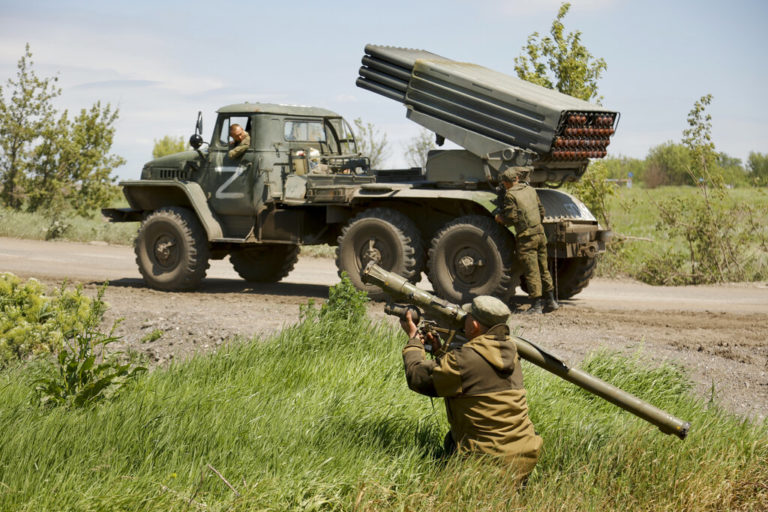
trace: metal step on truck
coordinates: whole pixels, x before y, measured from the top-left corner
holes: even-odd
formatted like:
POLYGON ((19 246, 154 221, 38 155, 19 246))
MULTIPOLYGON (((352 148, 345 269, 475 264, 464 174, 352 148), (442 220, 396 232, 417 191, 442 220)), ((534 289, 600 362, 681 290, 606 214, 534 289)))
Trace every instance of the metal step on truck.
POLYGON ((453 61, 423 50, 367 45, 356 85, 405 105, 407 118, 434 133, 438 146, 448 139, 463 149, 430 150, 425 168, 371 170, 368 159, 359 153, 351 127, 339 114, 320 108, 253 103, 231 105, 219 109, 210 142, 204 144, 201 113, 190 141, 193 150, 152 160, 143 167, 140 180, 120 182, 130 208, 102 210, 111 222, 142 222, 135 243, 136 262, 147 285, 160 290, 192 290, 204 279, 209 260, 229 257, 238 275, 251 282, 278 282, 296 265, 300 245, 327 244, 335 246, 338 272, 346 271, 354 284, 375 298, 383 298, 382 290, 362 282, 359 272, 371 261, 416 283, 425 271, 437 295, 456 303, 477 295, 491 294, 508 301, 520 283, 520 264, 516 261, 514 233, 495 222, 492 214, 499 204, 499 174, 511 166, 533 166, 527 181, 536 188, 546 211, 544 222, 558 298, 569 298, 584 289, 594 272, 598 253, 603 252, 610 235, 578 199, 556 188, 581 178, 591 158, 603 158, 618 120, 618 113, 474 64, 453 61), (240 125, 251 138, 244 154, 231 159, 230 126, 240 125))

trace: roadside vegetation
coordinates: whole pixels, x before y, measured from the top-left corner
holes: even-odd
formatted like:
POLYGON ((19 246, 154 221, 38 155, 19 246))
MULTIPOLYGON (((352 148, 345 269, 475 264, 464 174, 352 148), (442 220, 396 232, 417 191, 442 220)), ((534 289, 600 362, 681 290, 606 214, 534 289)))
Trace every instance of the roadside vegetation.
POLYGON ((400 352, 405 339, 397 327, 365 317, 364 296, 342 281, 323 308, 305 305, 300 322, 267 339, 235 340, 216 353, 135 376, 116 393, 83 405, 41 405, 34 399, 33 378, 37 362, 17 362, 0 374, 0 510, 41 510, 439 510, 765 510, 768 503, 768 426, 730 415, 717 406, 717 396, 705 403, 690 396, 691 383, 681 370, 670 365, 649 369, 641 354, 627 358, 605 353, 594 354, 583 368, 693 423, 686 441, 665 435, 642 421, 540 369, 524 363, 532 419, 545 442, 543 455, 525 489, 510 487, 512 469, 482 458, 443 458, 442 439, 448 428, 442 403, 409 392, 403 376, 400 352))

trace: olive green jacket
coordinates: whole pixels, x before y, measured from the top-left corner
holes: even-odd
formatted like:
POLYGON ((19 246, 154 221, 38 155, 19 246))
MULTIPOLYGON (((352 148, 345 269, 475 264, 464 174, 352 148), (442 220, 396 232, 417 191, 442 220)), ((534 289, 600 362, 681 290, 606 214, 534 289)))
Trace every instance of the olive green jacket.
POLYGON ((406 378, 410 389, 425 395, 444 397, 452 435, 460 452, 478 452, 502 457, 517 464, 519 476, 527 475, 534 467, 538 458, 542 441, 535 431, 529 417, 520 361, 516 348, 509 336, 509 327, 499 324, 464 344, 451 349, 440 359, 427 361, 422 343, 416 338, 410 340, 403 350, 406 378))
POLYGON ((515 232, 518 237, 545 233, 541 222, 545 214, 545 212, 535 189, 524 183, 519 183, 506 190, 502 211, 502 220, 505 225, 514 227, 515 232))
POLYGON ((232 149, 228 153, 229 158, 233 159, 240 158, 247 150, 250 146, 250 136, 246 133, 244 139, 237 144, 231 145, 232 149))

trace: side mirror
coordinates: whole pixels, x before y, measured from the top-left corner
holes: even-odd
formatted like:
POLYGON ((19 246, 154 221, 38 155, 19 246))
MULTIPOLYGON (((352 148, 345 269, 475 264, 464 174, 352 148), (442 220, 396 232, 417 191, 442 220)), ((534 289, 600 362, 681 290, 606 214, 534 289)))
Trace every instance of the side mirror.
POLYGON ((203 112, 199 111, 195 127, 195 133, 189 138, 189 143, 192 148, 196 150, 200 148, 204 142, 202 137, 203 127, 203 122, 202 113, 203 112))
POLYGON ((200 148, 204 142, 202 136, 196 133, 197 134, 191 135, 189 140, 189 144, 192 148, 196 150, 200 148))

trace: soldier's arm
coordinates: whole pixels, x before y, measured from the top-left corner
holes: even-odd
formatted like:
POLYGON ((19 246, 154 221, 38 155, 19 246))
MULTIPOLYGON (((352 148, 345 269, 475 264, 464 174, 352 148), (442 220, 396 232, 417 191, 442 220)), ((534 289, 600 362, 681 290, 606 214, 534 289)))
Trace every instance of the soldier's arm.
POLYGON ((503 224, 508 226, 516 223, 518 219, 518 208, 515 196, 510 192, 508 191, 505 196, 501 216, 503 224))
POLYGON ((545 210, 542 204, 540 199, 537 193, 537 198, 538 208, 542 222, 545 216, 545 210))
POLYGON ((434 397, 438 396, 434 385, 432 373, 437 364, 435 361, 425 359, 425 352, 423 344, 419 338, 411 338, 408 343, 404 348, 402 353, 405 369, 406 379, 410 389, 421 394, 434 397))
POLYGON ((250 138, 247 134, 246 137, 235 147, 228 152, 228 156, 232 159, 240 158, 247 150, 250 145, 250 138))

